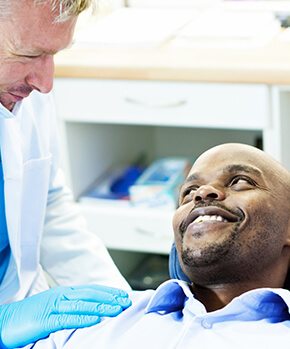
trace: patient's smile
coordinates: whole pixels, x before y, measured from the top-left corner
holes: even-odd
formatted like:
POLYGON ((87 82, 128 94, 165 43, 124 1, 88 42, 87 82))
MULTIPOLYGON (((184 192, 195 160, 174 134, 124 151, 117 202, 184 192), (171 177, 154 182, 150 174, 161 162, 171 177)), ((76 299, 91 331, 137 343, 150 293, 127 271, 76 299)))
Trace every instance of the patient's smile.
POLYGON ((224 224, 229 223, 236 223, 242 220, 242 213, 237 211, 235 213, 224 207, 218 203, 213 203, 215 204, 210 203, 210 205, 206 206, 203 203, 202 207, 195 207, 187 216, 182 222, 179 229, 182 237, 186 231, 190 231, 198 229, 201 227, 201 224, 205 224, 209 229, 209 225, 215 225, 215 226, 224 224))
POLYGON ((210 221, 227 222, 225 223, 230 222, 227 219, 219 215, 201 215, 197 217, 192 223, 201 223, 205 221, 210 221))

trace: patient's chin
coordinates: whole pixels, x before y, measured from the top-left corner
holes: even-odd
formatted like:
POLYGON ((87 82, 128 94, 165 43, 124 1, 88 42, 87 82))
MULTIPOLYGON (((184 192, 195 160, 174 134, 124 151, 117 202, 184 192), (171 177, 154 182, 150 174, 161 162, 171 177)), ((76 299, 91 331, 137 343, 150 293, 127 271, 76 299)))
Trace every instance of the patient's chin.
POLYGON ((182 268, 185 273, 194 284, 201 285, 207 285, 231 283, 235 283, 240 281, 240 270, 237 270, 233 264, 228 262, 227 253, 224 251, 215 252, 211 249, 200 251, 193 251, 189 249, 182 251, 182 268))
POLYGON ((217 264, 225 260, 225 259, 229 259, 229 253, 231 249, 229 244, 220 244, 214 243, 202 248, 197 249, 189 248, 182 249, 181 254, 181 258, 184 265, 189 268, 200 268, 209 267, 217 264))

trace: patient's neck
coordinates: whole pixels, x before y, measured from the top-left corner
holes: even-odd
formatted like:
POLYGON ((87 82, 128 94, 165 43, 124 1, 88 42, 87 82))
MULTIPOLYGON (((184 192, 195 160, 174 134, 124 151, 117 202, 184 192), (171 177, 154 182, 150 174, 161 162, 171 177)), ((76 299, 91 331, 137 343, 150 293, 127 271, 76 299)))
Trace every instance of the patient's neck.
POLYGON ((218 285, 207 287, 195 285, 191 285, 191 288, 194 295, 205 307, 208 312, 215 311, 222 308, 228 304, 236 297, 249 290, 239 289, 233 287, 229 287, 229 285, 218 285))
POLYGON ((215 311, 222 308, 231 302, 235 298, 248 291, 260 288, 283 288, 289 271, 289 261, 287 258, 286 263, 282 261, 273 266, 271 265, 267 268, 248 271, 246 270, 238 277, 227 280, 221 272, 215 280, 210 274, 211 277, 206 278, 207 274, 205 273, 196 273, 191 276, 191 289, 195 297, 201 302, 202 302, 208 312, 215 311), (223 278, 220 277, 221 274, 223 278))
POLYGON ((203 304, 208 312, 215 311, 222 308, 231 302, 235 298, 246 292, 254 289, 267 287, 272 288, 283 288, 283 282, 260 282, 255 280, 254 282, 245 282, 220 284, 212 285, 202 286, 195 284, 191 284, 191 288, 192 292, 197 299, 203 304))

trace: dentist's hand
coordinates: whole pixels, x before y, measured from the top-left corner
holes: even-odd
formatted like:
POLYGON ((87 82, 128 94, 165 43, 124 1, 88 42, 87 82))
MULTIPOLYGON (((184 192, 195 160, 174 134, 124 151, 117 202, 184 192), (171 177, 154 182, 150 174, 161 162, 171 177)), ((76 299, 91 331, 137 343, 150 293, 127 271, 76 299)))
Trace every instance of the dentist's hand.
POLYGON ((49 290, 10 304, 0 306, 0 348, 12 348, 24 346, 39 339, 46 337, 52 332, 64 329, 69 329, 83 327, 87 327, 96 324, 100 321, 100 317, 109 316, 116 316, 132 304, 126 292, 121 290, 104 286, 94 285, 86 285, 88 286, 65 287, 54 287, 49 290))

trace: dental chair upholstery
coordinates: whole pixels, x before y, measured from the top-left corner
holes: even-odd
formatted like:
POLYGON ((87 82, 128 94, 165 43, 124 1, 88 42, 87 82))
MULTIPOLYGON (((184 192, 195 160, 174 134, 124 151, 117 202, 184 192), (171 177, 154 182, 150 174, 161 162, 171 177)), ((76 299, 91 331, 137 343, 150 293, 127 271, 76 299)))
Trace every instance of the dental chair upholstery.
POLYGON ((171 251, 169 257, 169 273, 171 278, 174 279, 179 279, 191 283, 189 279, 185 274, 181 268, 179 262, 177 253, 175 245, 175 243, 173 243, 171 249, 171 251))

